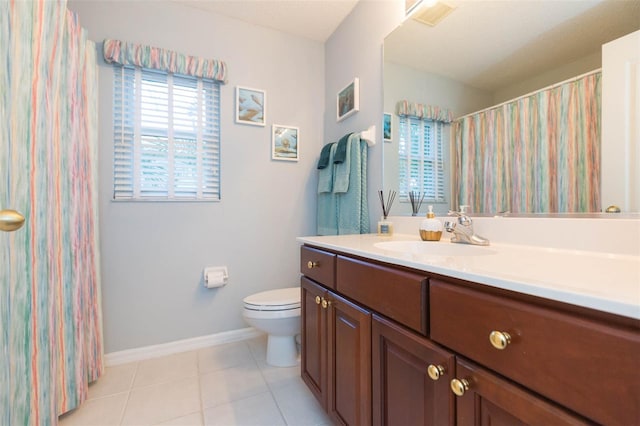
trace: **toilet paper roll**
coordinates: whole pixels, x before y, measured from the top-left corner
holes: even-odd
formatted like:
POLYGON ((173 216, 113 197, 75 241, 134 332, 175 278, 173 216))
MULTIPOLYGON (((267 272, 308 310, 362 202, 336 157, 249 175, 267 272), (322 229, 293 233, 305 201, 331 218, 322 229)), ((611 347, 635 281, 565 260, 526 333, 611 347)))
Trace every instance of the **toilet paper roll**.
POLYGON ((207 271, 205 274, 204 284, 206 288, 212 288, 221 287, 226 284, 224 272, 222 271, 207 271))

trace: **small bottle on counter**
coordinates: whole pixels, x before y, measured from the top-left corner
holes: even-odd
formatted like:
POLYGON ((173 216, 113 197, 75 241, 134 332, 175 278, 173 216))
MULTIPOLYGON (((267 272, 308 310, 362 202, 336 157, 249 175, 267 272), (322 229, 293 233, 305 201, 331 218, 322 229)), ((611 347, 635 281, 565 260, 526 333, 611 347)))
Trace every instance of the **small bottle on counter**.
POLYGON ((428 209, 427 218, 422 221, 419 232, 422 240, 425 241, 439 241, 442 235, 443 229, 443 225, 441 221, 435 218, 435 215, 433 211, 433 206, 429 204, 428 209))
POLYGON ((387 220, 387 219, 384 215, 378 223, 377 227, 377 231, 378 235, 383 236, 392 236, 393 234, 393 224, 392 222, 387 220))

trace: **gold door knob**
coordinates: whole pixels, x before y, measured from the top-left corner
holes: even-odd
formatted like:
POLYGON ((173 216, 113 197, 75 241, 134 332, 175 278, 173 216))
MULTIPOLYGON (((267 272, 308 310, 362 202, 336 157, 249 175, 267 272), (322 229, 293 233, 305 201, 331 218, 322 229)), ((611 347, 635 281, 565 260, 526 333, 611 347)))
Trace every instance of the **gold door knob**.
POLYGON ((316 296, 315 299, 315 303, 319 305, 321 303, 321 299, 320 296, 316 296))
POLYGON ((22 227, 24 223, 25 219, 23 215, 18 212, 14 210, 8 209, 0 210, 0 231, 4 231, 9 232, 15 231, 22 227))
POLYGON ((319 262, 312 261, 308 261, 307 265, 308 269, 312 269, 319 266, 319 262))
POLYGON ((491 331, 489 338, 490 342, 493 347, 500 350, 504 350, 511 342, 511 337, 509 333, 505 332, 495 331, 491 331))
POLYGON ((445 371, 444 367, 440 365, 436 365, 430 364, 427 369, 427 372, 429 376, 432 380, 436 381, 443 375, 444 375, 445 371))
POLYGON ((322 307, 326 309, 327 308, 331 305, 331 301, 328 300, 323 298, 322 301, 322 307))
POLYGON ((458 396, 463 396, 465 392, 469 389, 469 382, 465 379, 460 380, 458 379, 453 379, 450 383, 451 390, 458 396))

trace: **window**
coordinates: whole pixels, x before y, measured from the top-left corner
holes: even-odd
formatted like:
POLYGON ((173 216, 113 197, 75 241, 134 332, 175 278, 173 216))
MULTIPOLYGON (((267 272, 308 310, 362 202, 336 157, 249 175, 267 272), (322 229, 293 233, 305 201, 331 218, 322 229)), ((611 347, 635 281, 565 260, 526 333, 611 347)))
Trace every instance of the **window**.
POLYGON ((183 201, 220 201, 220 126, 219 122, 220 86, 216 81, 129 66, 116 66, 115 70, 114 89, 114 200, 183 201))
POLYGON ((400 115, 399 126, 399 194, 401 200, 408 200, 410 191, 418 191, 425 194, 424 200, 431 202, 445 202, 443 146, 443 131, 444 125, 440 122, 400 115))

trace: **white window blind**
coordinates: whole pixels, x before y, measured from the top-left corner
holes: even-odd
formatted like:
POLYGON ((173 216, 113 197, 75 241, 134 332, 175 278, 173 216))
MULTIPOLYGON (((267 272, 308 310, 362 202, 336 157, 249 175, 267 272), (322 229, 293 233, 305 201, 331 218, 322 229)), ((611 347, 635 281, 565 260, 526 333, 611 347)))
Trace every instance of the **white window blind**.
POLYGON ((445 202, 443 143, 443 131, 444 125, 440 122, 405 116, 400 116, 399 123, 399 195, 401 200, 409 200, 409 191, 418 191, 425 194, 424 200, 431 202, 445 202))
POLYGON ((185 201, 189 200, 218 201, 220 197, 220 88, 217 82, 196 77, 184 76, 136 67, 116 66, 114 82, 114 200, 185 201))

